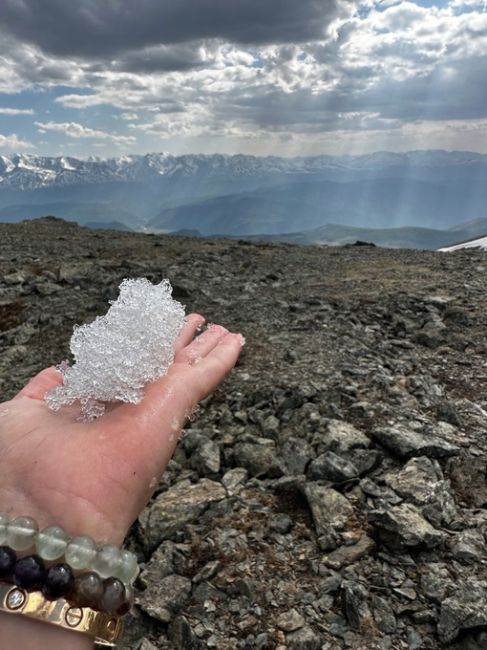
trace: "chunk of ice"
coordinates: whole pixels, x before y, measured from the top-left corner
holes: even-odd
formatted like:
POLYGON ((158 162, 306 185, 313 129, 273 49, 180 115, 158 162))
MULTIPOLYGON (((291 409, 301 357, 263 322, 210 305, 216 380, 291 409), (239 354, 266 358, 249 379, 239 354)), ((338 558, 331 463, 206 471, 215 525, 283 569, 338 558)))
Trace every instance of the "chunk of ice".
POLYGON ((90 420, 102 415, 105 409, 104 402, 117 401, 139 403, 143 397, 144 385, 164 375, 173 361, 175 340, 183 325, 185 314, 183 306, 172 298, 172 287, 167 279, 156 285, 144 278, 123 280, 120 286, 120 295, 116 301, 110 301, 111 306, 105 315, 97 317, 92 323, 75 327, 70 344, 70 348, 74 358, 73 367, 65 362, 57 367, 63 376, 63 384, 46 393, 45 400, 52 411, 79 401, 82 419, 90 420))

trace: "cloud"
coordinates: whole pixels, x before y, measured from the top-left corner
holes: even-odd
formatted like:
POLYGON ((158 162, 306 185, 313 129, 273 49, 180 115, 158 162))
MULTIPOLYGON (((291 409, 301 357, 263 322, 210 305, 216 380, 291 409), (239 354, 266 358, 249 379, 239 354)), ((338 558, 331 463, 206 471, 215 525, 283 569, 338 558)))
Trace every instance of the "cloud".
POLYGON ((34 110, 32 109, 24 109, 4 107, 0 107, 0 115, 14 116, 23 115, 30 115, 34 114, 34 110))
POLYGON ((349 12, 354 3, 348 0, 234 0, 230 2, 219 0, 140 0, 136 3, 117 0, 110 2, 94 2, 90 0, 78 0, 74 3, 62 0, 3 0, 0 4, 0 20, 3 30, 21 41, 36 45, 44 51, 59 56, 73 56, 87 58, 112 57, 121 53, 162 44, 182 43, 202 39, 221 39, 232 42, 260 44, 265 43, 305 42, 323 38, 329 25, 339 16, 349 12))
POLYGON ((97 139, 106 145, 154 142, 153 147, 182 138, 188 144, 192 138, 236 139, 243 143, 268 139, 308 144, 334 134, 346 141, 406 138, 412 134, 406 127, 414 124, 413 132, 439 137, 436 130, 425 128, 427 123, 443 124, 456 138, 461 130, 453 128, 452 121, 473 122, 487 118, 487 92, 484 80, 487 63, 487 13, 484 0, 456 0, 434 4, 409 0, 300 0, 231 0, 178 0, 144 0, 136 5, 116 0, 103 3, 85 0, 72 3, 56 0, 3 0, 0 8, 0 91, 15 92, 23 88, 55 89, 55 113, 86 111, 92 128, 62 118, 36 123, 40 129, 60 132, 72 139, 97 139), (96 114, 102 115, 107 106, 121 134, 96 129, 96 114))
POLYGON ((133 144, 136 139, 132 136, 124 136, 93 129, 74 122, 60 123, 51 121, 49 122, 34 122, 40 133, 45 133, 48 131, 60 132, 71 138, 89 138, 101 140, 108 140, 116 144, 125 145, 133 144))
POLYGON ((28 141, 24 140, 20 138, 15 134, 8 135, 4 135, 0 134, 0 150, 4 150, 17 152, 24 150, 29 150, 35 148, 34 144, 28 141))

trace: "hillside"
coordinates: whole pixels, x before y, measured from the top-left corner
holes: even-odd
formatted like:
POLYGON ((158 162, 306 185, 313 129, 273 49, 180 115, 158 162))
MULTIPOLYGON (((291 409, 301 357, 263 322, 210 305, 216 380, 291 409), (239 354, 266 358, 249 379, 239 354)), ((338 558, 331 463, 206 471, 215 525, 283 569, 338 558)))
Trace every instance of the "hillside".
POLYGON ((247 342, 237 368, 213 397, 205 401, 187 425, 176 452, 153 497, 133 527, 127 544, 138 553, 143 570, 136 584, 136 604, 126 626, 122 650, 278 650, 357 650, 416 649, 483 650, 487 636, 487 485, 487 358, 487 253, 476 249, 445 253, 365 247, 322 247, 92 230, 51 218, 0 226, 0 389, 3 400, 11 398, 35 371, 66 358, 72 328, 104 312, 124 277, 169 278, 188 311, 196 311, 245 335, 247 342))

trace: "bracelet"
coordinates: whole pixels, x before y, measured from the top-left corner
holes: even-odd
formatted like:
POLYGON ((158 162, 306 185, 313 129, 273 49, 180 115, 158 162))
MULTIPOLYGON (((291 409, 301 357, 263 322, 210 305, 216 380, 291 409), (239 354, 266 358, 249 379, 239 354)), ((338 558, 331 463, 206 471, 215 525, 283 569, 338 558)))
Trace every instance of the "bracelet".
POLYGON ((89 570, 94 571, 104 578, 109 577, 117 578, 126 584, 133 583, 138 573, 137 557, 128 550, 121 549, 111 544, 98 545, 90 536, 80 535, 70 539, 61 526, 48 526, 40 531, 37 522, 31 517, 20 516, 12 520, 5 514, 0 512, 0 545, 5 544, 18 552, 26 552, 35 547, 40 558, 46 561, 53 561, 58 560, 64 556, 65 562, 74 570, 89 570))
POLYGON ((89 635, 95 638, 95 642, 103 646, 115 647, 115 643, 122 633, 123 625, 120 617, 97 611, 91 609, 74 606, 63 598, 54 601, 46 599, 40 592, 28 592, 21 588, 0 582, 0 610, 12 614, 21 614, 30 618, 50 623, 71 630, 89 635))

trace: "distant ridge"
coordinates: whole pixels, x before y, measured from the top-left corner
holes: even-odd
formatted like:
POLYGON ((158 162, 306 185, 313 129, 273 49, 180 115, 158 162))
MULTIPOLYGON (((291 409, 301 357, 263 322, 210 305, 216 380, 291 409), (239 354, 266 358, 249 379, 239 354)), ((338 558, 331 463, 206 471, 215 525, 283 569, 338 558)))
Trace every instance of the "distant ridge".
MULTIPOLYGON (((46 157, 23 154, 0 157, 0 221, 11 222, 51 214, 82 224, 122 224, 134 231, 161 233, 177 231, 198 231, 204 236, 220 235, 236 237, 300 234, 333 224, 347 228, 369 228, 388 231, 398 228, 425 228, 423 242, 404 231, 407 239, 398 243, 397 234, 383 245, 433 247, 427 230, 446 231, 463 221, 469 224, 465 231, 453 235, 458 240, 478 236, 476 220, 487 216, 487 155, 467 152, 414 151, 406 153, 379 152, 362 156, 262 157, 243 155, 199 154, 179 156, 163 153, 105 159, 93 157, 85 160, 68 157, 46 157)), ((434 242, 436 247, 447 245, 453 240, 442 236, 434 242)))

